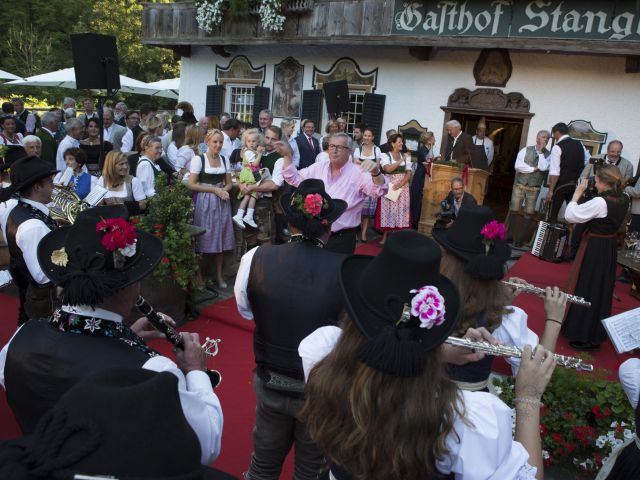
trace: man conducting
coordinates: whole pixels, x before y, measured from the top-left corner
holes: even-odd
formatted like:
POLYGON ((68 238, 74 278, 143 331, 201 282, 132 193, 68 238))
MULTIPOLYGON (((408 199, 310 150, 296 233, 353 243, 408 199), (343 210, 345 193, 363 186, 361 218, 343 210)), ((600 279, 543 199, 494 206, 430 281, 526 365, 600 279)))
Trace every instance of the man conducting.
POLYGON ((309 438, 304 425, 296 419, 303 402, 304 378, 298 347, 301 340, 321 326, 336 325, 343 305, 338 278, 343 255, 330 252, 323 248, 330 236, 331 226, 347 208, 347 203, 327 195, 322 180, 308 179, 301 182, 296 190, 282 195, 281 202, 292 235, 290 243, 274 246, 264 246, 252 249, 243 256, 234 288, 239 311, 244 318, 255 320, 254 351, 257 367, 253 377, 257 400, 255 425, 253 431, 253 451, 250 468, 245 477, 248 480, 278 480, 284 460, 295 443, 295 478, 301 480, 327 478, 328 473, 323 454, 309 438))
POLYGON ((286 182, 295 187, 299 185, 301 181, 310 178, 315 178, 323 181, 328 194, 333 198, 341 199, 347 202, 347 209, 341 217, 331 225, 331 235, 326 245, 327 249, 338 253, 351 254, 355 251, 356 241, 356 234, 361 222, 361 215, 365 200, 369 197, 379 197, 387 193, 388 186, 380 168, 374 161, 368 160, 363 161, 360 165, 356 165, 350 160, 353 148, 353 140, 348 134, 338 133, 331 136, 329 140, 329 161, 319 162, 300 170, 293 165, 290 154, 284 155, 283 174, 286 182))

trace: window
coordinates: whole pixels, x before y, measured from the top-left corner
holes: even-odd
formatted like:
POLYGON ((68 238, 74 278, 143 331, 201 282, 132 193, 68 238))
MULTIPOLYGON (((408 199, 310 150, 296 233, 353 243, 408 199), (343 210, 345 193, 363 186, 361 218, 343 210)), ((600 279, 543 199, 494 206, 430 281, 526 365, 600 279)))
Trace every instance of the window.
POLYGON ((225 107, 225 111, 229 112, 232 117, 244 122, 252 122, 254 95, 254 86, 242 85, 226 84, 225 107))
POLYGON ((361 122, 362 118, 364 96, 365 92, 359 91, 350 91, 350 108, 349 112, 346 112, 343 116, 347 122, 347 133, 353 134, 353 130, 355 125, 361 122))

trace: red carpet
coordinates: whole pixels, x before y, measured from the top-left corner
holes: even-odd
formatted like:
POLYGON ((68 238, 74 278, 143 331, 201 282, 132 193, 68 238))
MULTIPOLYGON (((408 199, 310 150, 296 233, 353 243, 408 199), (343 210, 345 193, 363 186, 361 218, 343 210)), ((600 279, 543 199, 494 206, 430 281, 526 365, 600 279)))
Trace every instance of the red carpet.
MULTIPOLYGON (((251 452, 251 434, 254 418, 255 398, 252 387, 252 373, 254 366, 252 343, 253 323, 242 319, 237 311, 234 299, 229 299, 206 308, 198 320, 189 323, 184 330, 199 332, 204 341, 205 336, 222 339, 219 355, 209 361, 209 366, 222 372, 223 380, 216 392, 220 398, 225 418, 221 455, 216 463, 217 467, 239 477, 247 469, 251 452)), ((508 274, 521 277, 537 286, 562 285, 570 268, 568 264, 555 265, 541 261, 529 255, 524 255, 508 274)), ((13 333, 17 309, 17 299, 0 294, 0 307, 5 313, 3 322, 0 326, 0 345, 4 345, 13 333)), ((540 335, 544 320, 542 300, 530 295, 518 296, 515 304, 527 310, 531 328, 540 335)), ((0 388, 0 439, 18 437, 20 432, 6 403, 4 393, 0 388)), ((624 356, 619 357, 608 342, 599 351, 593 354, 593 361, 597 368, 615 369, 624 356)), ((625 284, 616 284, 616 295, 622 300, 614 302, 614 313, 637 307, 640 303, 629 296, 629 286, 625 284)), ((358 253, 375 254, 380 250, 374 243, 358 246, 358 253)), ((153 346, 168 356, 172 356, 169 343, 164 341, 155 341, 153 346)), ((561 337, 558 343, 558 352, 571 355, 576 354, 561 337)), ((280 478, 292 478, 291 454, 280 478)))

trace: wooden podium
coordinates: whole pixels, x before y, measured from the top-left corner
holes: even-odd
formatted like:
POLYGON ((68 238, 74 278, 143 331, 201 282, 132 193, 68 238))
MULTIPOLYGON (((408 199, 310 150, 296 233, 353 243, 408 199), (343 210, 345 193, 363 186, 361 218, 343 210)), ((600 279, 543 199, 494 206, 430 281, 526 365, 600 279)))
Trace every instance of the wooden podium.
MULTIPOLYGON (((431 170, 431 177, 426 177, 424 186, 421 215, 418 229, 419 233, 426 235, 430 235, 436 220, 436 214, 441 211, 440 202, 445 199, 451 189, 450 183, 452 178, 457 177, 462 177, 462 169, 455 166, 433 163, 431 170)), ((465 186, 465 191, 472 194, 477 201, 479 205, 483 204, 487 179, 490 173, 481 169, 470 168, 468 171, 468 182, 465 186)))

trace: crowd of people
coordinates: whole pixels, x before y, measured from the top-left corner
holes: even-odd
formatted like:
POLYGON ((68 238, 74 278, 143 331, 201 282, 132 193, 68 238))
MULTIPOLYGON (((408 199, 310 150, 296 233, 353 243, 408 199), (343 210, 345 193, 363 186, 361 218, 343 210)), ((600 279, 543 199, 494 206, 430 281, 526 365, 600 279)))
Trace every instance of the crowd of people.
MULTIPOLYGON (((497 216, 465 190, 464 175, 451 179, 451 191, 442 201, 443 216, 429 238, 416 232, 424 185, 434 161, 463 163, 466 167, 489 168, 495 148, 482 121, 473 137, 455 119, 447 123, 448 142, 436 157, 434 133, 423 133, 414 162, 402 134, 390 129, 383 145, 369 126, 357 124, 350 135, 343 120, 330 121, 321 137, 314 121, 288 119, 276 127, 271 111, 262 110, 254 127, 228 115, 196 117, 191 103, 178 102, 174 117, 163 116, 151 103, 131 111, 121 102, 98 118, 92 98, 84 99, 80 115, 69 97, 61 107, 36 117, 19 98, 2 105, 0 142, 5 148, 1 170, 0 223, 11 257, 9 270, 21 296, 17 332, 0 352, 0 382, 26 441, 0 443, 0 478, 26 478, 40 467, 28 461, 57 421, 71 437, 73 416, 86 419, 81 429, 96 437, 64 461, 47 467, 58 476, 71 472, 157 478, 158 467, 144 459, 129 467, 131 442, 110 442, 112 428, 101 414, 112 411, 111 396, 155 397, 148 407, 184 437, 182 462, 161 462, 164 477, 231 478, 222 472, 200 468, 215 461, 220 451, 224 412, 206 372, 205 355, 198 334, 182 332, 174 361, 155 352, 144 340, 161 336, 146 316, 129 320, 143 280, 163 259, 163 241, 134 227, 129 216, 143 214, 155 197, 160 172, 171 182, 183 182, 193 195, 193 224, 204 230, 193 242, 203 265, 210 256, 215 264, 214 288, 225 289, 223 254, 235 248, 237 234, 246 242, 233 290, 240 315, 254 322, 256 416, 246 480, 278 479, 289 450, 295 446, 295 479, 543 478, 540 421, 541 398, 556 366, 552 354, 561 333, 578 349, 597 348, 606 336, 599 321, 610 314, 615 277, 616 235, 625 222, 629 196, 640 201, 639 185, 617 139, 609 144, 604 159, 594 166, 585 150, 562 123, 537 134, 535 145, 524 147, 515 160, 516 177, 509 207, 512 244, 518 247, 530 237, 538 196, 548 174, 552 221, 566 200, 565 221, 576 224, 575 259, 567 288, 545 289, 545 327, 540 337, 529 328, 527 312, 511 304, 518 290, 502 283, 512 251, 497 216), (488 390, 493 357, 445 343, 449 335, 522 349, 522 359, 509 359, 515 378, 515 436, 512 432, 511 410, 488 390), (48 214, 54 188, 66 188, 83 200, 96 188, 106 189, 101 204, 79 213, 73 224, 62 227, 48 214), (372 226, 383 234, 378 257, 353 255, 359 242, 366 242, 372 226), (591 309, 567 304, 567 292, 591 299, 591 309), (85 410, 72 407, 87 398, 96 403, 96 422, 85 410), (595 178, 591 200, 585 198, 590 176, 595 178), (105 453, 118 460, 106 465, 105 453)), ((632 443, 606 470, 627 474, 602 478, 639 478, 640 450, 632 443)), ((640 386, 637 364, 625 364, 625 388, 636 411, 640 386)), ((131 417, 126 430, 149 429, 149 416, 131 417)), ((159 312, 158 320, 172 326, 174 320, 159 312)), ((640 224, 634 209, 630 225, 640 224)), ((511 278, 511 283, 527 285, 524 279, 511 278)))

